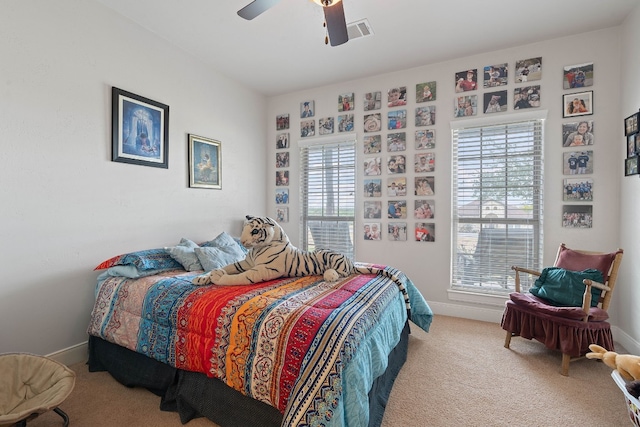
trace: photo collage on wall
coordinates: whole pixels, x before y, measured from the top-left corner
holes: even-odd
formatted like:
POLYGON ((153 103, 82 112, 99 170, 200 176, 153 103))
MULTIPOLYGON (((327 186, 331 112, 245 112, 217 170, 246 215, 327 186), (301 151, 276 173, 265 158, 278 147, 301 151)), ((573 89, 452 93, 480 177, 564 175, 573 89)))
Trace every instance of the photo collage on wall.
POLYGON ((471 117, 481 114, 489 114, 506 112, 511 104, 514 111, 524 109, 541 107, 541 89, 539 85, 529 83, 542 79, 542 57, 535 57, 515 61, 515 67, 512 72, 508 63, 502 63, 486 65, 482 68, 472 68, 455 73, 454 77, 455 91, 457 95, 453 103, 453 114, 455 118, 471 117), (514 88, 510 90, 506 88, 510 80, 510 72, 513 76, 514 88))
MULTIPOLYGON (((276 117, 276 157, 275 161, 276 171, 276 181, 275 200, 277 205, 275 218, 279 222, 285 223, 289 221, 289 210, 288 206, 289 200, 289 178, 290 156, 289 147, 290 149, 290 134, 288 131, 290 127, 289 118, 289 114, 281 114, 276 117)), ((306 101, 300 104, 300 116, 305 119, 314 115, 314 101, 306 101)))
MULTIPOLYGON (((365 240, 378 240, 435 242, 436 168, 436 126, 437 115, 438 83, 433 80, 425 79, 411 86, 400 84, 385 88, 372 88, 364 93, 344 92, 335 94, 335 115, 324 115, 315 121, 315 102, 311 100, 300 100, 300 138, 344 132, 361 132, 363 158, 359 166, 364 180, 359 183, 364 199, 358 210, 363 212, 362 228, 358 234, 365 240)), ((465 68, 453 74, 453 87, 456 93, 453 104, 454 119, 541 107, 541 86, 537 83, 542 77, 542 57, 532 57, 518 60, 513 63, 498 62, 475 68, 465 68)), ((567 142, 566 176, 563 197, 566 202, 579 204, 592 201, 593 150, 589 147, 582 148, 578 154, 590 157, 584 166, 573 168, 571 152, 577 152, 580 136, 569 136, 583 127, 574 119, 566 122, 563 131, 563 143, 567 142)), ((593 84, 593 64, 583 64, 572 68, 581 68, 585 76, 573 79, 573 87, 566 89, 572 93, 593 84)), ((288 203, 288 176, 283 169, 276 179, 278 205, 288 203)), ((287 169, 288 156, 283 153, 276 158, 277 168, 287 169)), ((590 136, 582 136, 584 145, 593 145, 593 122, 589 121, 590 136)), ((573 110, 565 117, 571 117, 588 114, 579 110, 573 110)), ((592 95, 584 101, 588 109, 592 109, 593 99, 592 95)), ((285 120, 288 128, 288 114, 285 119, 278 115, 278 129, 285 120)), ((581 157, 580 164, 585 163, 585 157, 581 157)), ((279 142, 279 149, 284 143, 279 142)))
POLYGON ((624 119, 624 132, 626 144, 626 152, 627 154, 624 167, 625 172, 625 176, 639 175, 640 142, 639 122, 640 118, 640 112, 637 112, 624 119))
POLYGON ((436 114, 437 85, 435 81, 426 81, 415 85, 415 92, 406 86, 401 85, 378 91, 366 92, 363 96, 363 151, 364 155, 363 170, 364 220, 362 237, 366 240, 377 240, 435 242, 435 226, 434 219, 435 203, 433 198, 426 199, 422 196, 433 196, 435 187, 435 160, 436 134, 435 130, 436 114), (413 96, 414 92, 416 107, 410 107, 413 96))
POLYGON ((594 71, 593 62, 564 66, 562 80, 564 91, 562 97, 563 118, 562 127, 562 165, 563 169, 562 198, 564 203, 562 210, 562 226, 566 228, 588 229, 593 227, 594 178, 594 155, 595 133, 594 121, 589 117, 593 114, 593 91, 584 89, 593 85, 594 79, 594 71))

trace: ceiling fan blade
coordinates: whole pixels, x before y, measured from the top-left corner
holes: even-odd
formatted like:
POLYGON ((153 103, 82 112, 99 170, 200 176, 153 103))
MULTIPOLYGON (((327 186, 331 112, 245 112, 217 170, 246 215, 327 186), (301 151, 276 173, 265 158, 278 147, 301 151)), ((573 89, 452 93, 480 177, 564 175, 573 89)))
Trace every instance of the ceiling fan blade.
POLYGON ((244 19, 251 20, 264 12, 279 2, 281 0, 254 0, 246 6, 239 10, 237 14, 244 19))
POLYGON ((347 42, 348 40, 348 34, 342 1, 338 1, 331 5, 323 7, 325 16, 325 21, 327 25, 327 29, 331 46, 337 46, 347 42))

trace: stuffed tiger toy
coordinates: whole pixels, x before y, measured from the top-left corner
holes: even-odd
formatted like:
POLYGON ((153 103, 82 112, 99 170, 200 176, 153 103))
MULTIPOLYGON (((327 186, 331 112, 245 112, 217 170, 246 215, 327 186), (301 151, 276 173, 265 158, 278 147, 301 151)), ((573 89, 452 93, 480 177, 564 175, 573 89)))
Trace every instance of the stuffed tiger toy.
POLYGON ((303 251, 293 246, 284 231, 276 221, 267 217, 255 217, 247 215, 241 236, 241 244, 249 250, 245 259, 196 277, 192 280, 192 284, 201 285, 213 284, 222 285, 247 285, 283 277, 299 277, 322 274, 327 282, 333 282, 354 272, 354 265, 344 254, 328 250, 303 251))

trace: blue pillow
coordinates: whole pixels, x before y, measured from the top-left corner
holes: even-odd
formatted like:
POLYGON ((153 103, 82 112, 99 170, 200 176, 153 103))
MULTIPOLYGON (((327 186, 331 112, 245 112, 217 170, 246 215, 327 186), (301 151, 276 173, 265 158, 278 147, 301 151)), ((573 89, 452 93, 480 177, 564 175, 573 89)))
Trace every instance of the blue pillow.
POLYGON ((195 271, 202 270, 202 267, 195 253, 195 249, 199 246, 194 242, 188 239, 182 238, 179 244, 173 247, 166 247, 165 250, 169 253, 171 257, 177 261, 188 271, 195 271))
POLYGON ((225 266, 241 260, 245 258, 246 253, 243 247, 238 244, 235 239, 224 232, 211 241, 207 242, 200 247, 195 248, 195 253, 204 271, 210 271, 214 269, 221 268, 225 266))
POLYGON ((108 268, 103 274, 106 276, 98 276, 104 278, 113 277, 139 278, 157 274, 168 270, 139 270, 133 265, 118 265, 108 268))
POLYGON ((133 252, 116 256, 102 262, 93 270, 107 269, 116 266, 121 266, 134 265, 139 271, 154 270, 160 270, 183 269, 182 265, 168 254, 164 248, 158 248, 133 252))
MULTIPOLYGON (((581 307, 583 303, 583 297, 586 286, 582 283, 583 279, 590 279, 598 282, 603 283, 603 275, 599 270, 593 269, 589 269, 581 271, 572 271, 557 267, 544 268, 539 277, 529 291, 532 294, 548 301, 553 305, 557 306, 574 307, 581 307)), ((592 294, 591 307, 597 306, 601 291, 596 288, 592 288, 592 294)))
POLYGON ((200 247, 216 247, 234 245, 238 245, 237 241, 231 236, 227 232, 222 232, 216 237, 212 240, 201 244, 200 247))

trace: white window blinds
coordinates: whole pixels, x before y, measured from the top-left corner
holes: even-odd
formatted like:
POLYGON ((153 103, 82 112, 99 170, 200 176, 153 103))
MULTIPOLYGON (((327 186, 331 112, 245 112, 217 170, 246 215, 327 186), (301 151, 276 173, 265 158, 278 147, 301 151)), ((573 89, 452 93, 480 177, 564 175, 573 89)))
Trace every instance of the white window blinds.
POLYGON ((313 143, 301 146, 300 150, 301 168, 301 178, 302 218, 301 226, 302 246, 305 250, 324 249, 329 249, 341 252, 353 260, 354 251, 355 201, 356 161, 355 140, 321 143, 313 143))
POLYGON ((543 185, 543 120, 538 119, 513 123, 458 129, 453 131, 452 264, 452 289, 499 294, 510 292, 514 290, 512 265, 539 270, 542 257, 543 185))

